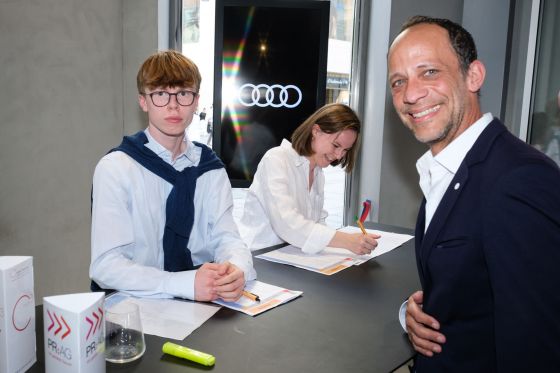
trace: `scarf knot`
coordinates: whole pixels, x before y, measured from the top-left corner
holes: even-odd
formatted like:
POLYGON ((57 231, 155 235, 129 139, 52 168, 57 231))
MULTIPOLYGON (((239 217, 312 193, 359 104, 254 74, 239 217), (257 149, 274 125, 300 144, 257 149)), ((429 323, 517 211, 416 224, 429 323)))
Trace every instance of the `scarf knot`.
POLYGON ((122 151, 151 172, 167 181, 173 186, 166 202, 166 220, 163 239, 164 261, 164 270, 174 272, 194 269, 191 253, 188 247, 189 239, 192 230, 195 212, 194 203, 194 194, 198 177, 211 170, 223 168, 224 164, 211 149, 204 145, 196 142, 194 144, 202 149, 200 161, 198 166, 187 167, 181 171, 176 170, 151 150, 145 146, 148 140, 143 130, 133 135, 124 137, 122 143, 111 151, 122 151))

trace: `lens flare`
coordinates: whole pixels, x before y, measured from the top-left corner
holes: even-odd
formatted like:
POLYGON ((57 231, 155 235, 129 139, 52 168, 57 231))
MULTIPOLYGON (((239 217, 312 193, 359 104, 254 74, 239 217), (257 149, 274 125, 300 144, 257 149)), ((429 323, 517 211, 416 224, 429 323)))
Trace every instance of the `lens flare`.
POLYGON ((247 37, 251 28, 255 11, 255 7, 250 7, 245 24, 244 34, 238 45, 234 46, 230 49, 224 45, 222 72, 222 122, 226 115, 230 115, 237 145, 239 149, 240 162, 246 179, 250 179, 251 174, 248 165, 247 159, 243 145, 243 130, 248 124, 247 120, 248 116, 246 109, 236 106, 238 85, 237 80, 240 65, 246 45, 247 37))

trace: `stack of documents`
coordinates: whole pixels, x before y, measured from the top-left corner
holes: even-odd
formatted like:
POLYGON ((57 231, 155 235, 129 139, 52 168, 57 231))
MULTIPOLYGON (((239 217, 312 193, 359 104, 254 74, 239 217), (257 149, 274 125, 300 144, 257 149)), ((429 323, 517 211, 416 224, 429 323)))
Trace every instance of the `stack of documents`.
MULTIPOLYGON (((327 275, 331 275, 347 268, 353 265, 359 265, 375 257, 388 252, 400 246, 414 237, 410 235, 366 229, 368 233, 378 234, 381 236, 378 240, 378 245, 369 255, 357 255, 348 250, 340 248, 327 247, 321 252, 317 254, 304 254, 300 248, 290 245, 256 256, 258 258, 293 266, 327 275)), ((339 230, 348 233, 360 233, 360 228, 347 226, 339 230)))
POLYGON ((351 257, 352 253, 341 248, 344 252, 339 253, 335 252, 327 252, 328 248, 318 254, 309 254, 303 253, 301 249, 292 245, 288 245, 278 249, 256 256, 256 258, 264 259, 270 261, 290 265, 311 271, 318 272, 327 275, 331 275, 349 267, 353 265, 356 261, 351 257))

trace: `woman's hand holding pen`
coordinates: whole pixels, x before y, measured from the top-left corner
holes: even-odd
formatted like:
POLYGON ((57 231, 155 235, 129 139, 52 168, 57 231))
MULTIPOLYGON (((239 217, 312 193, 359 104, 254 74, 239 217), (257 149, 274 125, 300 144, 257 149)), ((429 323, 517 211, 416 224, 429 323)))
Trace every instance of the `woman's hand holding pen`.
POLYGON ((380 237, 380 235, 372 234, 365 234, 358 233, 354 234, 347 234, 351 236, 350 243, 351 246, 347 247, 347 249, 358 255, 365 255, 369 254, 377 247, 378 243, 376 239, 380 237))
POLYGON ((363 255, 370 254, 375 248, 378 244, 376 239, 382 236, 375 234, 349 233, 341 232, 337 232, 329 244, 329 246, 336 247, 341 247, 346 249, 358 255, 363 255))

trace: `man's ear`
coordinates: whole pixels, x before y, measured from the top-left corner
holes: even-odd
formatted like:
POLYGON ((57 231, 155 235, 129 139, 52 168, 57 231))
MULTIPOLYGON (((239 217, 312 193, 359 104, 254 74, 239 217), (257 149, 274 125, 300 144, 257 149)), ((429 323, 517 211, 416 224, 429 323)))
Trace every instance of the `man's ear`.
POLYGON ((148 110, 146 99, 146 98, 144 95, 140 94, 139 93, 138 98, 139 105, 144 112, 147 112, 148 110))
POLYGON ((486 71, 484 64, 480 60, 475 60, 470 64, 469 69, 467 73, 467 84, 469 91, 473 92, 478 92, 481 88, 484 82, 486 71))

